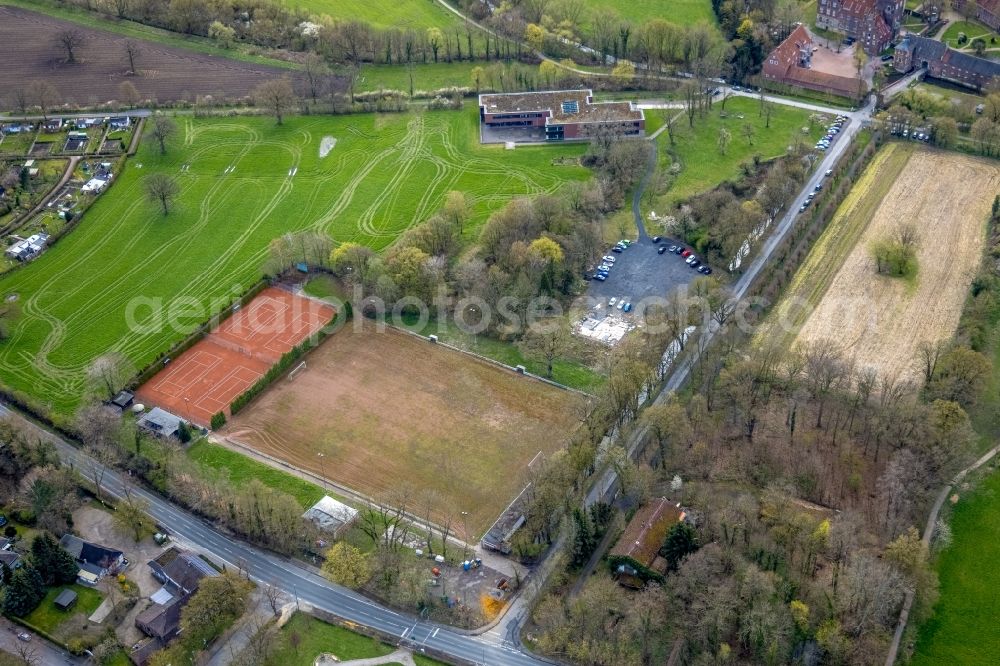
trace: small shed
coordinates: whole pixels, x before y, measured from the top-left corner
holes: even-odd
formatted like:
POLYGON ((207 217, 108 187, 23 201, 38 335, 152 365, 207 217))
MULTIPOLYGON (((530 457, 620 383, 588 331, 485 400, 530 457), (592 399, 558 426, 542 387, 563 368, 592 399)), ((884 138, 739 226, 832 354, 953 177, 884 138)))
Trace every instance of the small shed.
POLYGON ((335 535, 355 521, 358 515, 357 510, 328 496, 325 496, 303 514, 303 517, 313 522, 320 529, 331 533, 335 535))
POLYGON ((134 403, 134 395, 132 392, 125 390, 121 390, 110 402, 110 404, 122 411, 127 410, 134 403))
POLYGON ((78 596, 76 592, 68 588, 62 590, 54 600, 54 605, 59 609, 65 612, 70 610, 76 604, 78 596))
POLYGON ((166 411, 156 407, 139 419, 138 425, 156 434, 163 436, 175 436, 178 432, 181 420, 180 418, 166 411))

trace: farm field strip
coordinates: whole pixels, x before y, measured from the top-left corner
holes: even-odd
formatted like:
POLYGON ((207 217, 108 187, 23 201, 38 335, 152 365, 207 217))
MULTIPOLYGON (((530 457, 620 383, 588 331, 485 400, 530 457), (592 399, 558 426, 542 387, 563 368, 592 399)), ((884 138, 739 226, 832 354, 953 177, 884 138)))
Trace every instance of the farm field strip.
POLYGON ((436 27, 444 30, 461 25, 459 18, 433 0, 281 0, 284 5, 309 12, 316 16, 325 15, 341 21, 355 20, 364 22, 379 28, 391 28, 421 30, 436 27))
POLYGON ((985 225, 994 193, 1000 190, 1000 166, 986 160, 914 146, 893 143, 884 148, 862 176, 799 271, 766 331, 758 339, 783 337, 788 342, 806 344, 823 339, 837 340, 846 356, 862 367, 875 367, 881 375, 906 380, 917 379, 916 356, 921 343, 945 340, 955 332, 970 283, 979 265, 985 242, 985 225), (890 235, 901 221, 915 222, 919 231, 916 277, 906 280, 876 274, 871 244, 890 235), (779 323, 787 329, 774 332, 779 323))
POLYGON ((442 520, 469 511, 468 528, 480 536, 527 481, 527 464, 540 452, 547 457, 562 447, 587 410, 587 399, 579 393, 559 389, 391 328, 382 332, 364 318, 355 320, 310 352, 307 367, 291 380, 277 382, 226 426, 222 436, 371 496, 387 498, 397 492, 430 489, 439 494, 434 520, 442 520))
POLYGON ((272 239, 284 233, 310 229, 327 233, 337 242, 356 241, 382 250, 407 228, 431 215, 451 189, 464 191, 470 199, 475 227, 512 197, 555 191, 562 183, 588 175, 582 167, 551 166, 554 158, 583 154, 583 146, 524 147, 511 151, 477 145, 476 113, 426 112, 413 114, 352 116, 344 118, 289 118, 281 128, 266 118, 178 120, 180 132, 164 157, 146 140, 111 188, 93 205, 77 228, 36 262, 0 280, 0 295, 17 294, 24 314, 0 349, 0 379, 9 387, 32 395, 64 413, 72 409, 83 386, 85 368, 99 355, 116 350, 142 368, 216 310, 226 305, 258 279, 272 239), (143 195, 143 178, 159 171, 175 178, 181 190, 170 214, 164 217, 143 195), (155 314, 175 312, 191 299, 203 307, 197 314, 175 316, 174 327, 155 326, 155 314), (336 147, 323 159, 318 154, 323 137, 336 137, 336 147), (125 318, 132 307, 138 320, 131 327, 125 318), (135 299, 155 305, 135 309, 135 299))

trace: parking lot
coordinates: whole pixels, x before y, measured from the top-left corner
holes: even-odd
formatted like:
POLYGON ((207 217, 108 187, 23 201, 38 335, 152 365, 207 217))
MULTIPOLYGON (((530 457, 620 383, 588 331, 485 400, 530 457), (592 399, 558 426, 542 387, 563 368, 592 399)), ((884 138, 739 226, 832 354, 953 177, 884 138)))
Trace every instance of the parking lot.
MULTIPOLYGON (((616 305, 623 300, 637 308, 642 299, 667 297, 673 289, 690 283, 701 274, 688 266, 680 255, 669 252, 658 254, 658 248, 682 244, 665 236, 658 245, 647 237, 635 242, 620 253, 612 253, 609 247, 607 253, 616 259, 605 281, 591 280, 587 295, 591 309, 598 307, 610 312, 607 307, 610 298, 616 298, 616 305)), ((631 316, 616 307, 612 310, 618 315, 627 318, 631 316)))

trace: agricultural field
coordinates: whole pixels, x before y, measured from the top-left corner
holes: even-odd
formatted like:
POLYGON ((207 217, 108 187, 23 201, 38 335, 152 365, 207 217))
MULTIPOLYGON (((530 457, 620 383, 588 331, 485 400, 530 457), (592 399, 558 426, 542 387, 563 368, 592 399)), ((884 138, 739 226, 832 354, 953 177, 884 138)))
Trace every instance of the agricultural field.
POLYGON ((0 43, 7 47, 5 53, 8 60, 18 62, 16 67, 0 66, 0 98, 6 103, 7 93, 33 79, 44 79, 58 90, 62 102, 94 106, 120 97, 119 87, 126 80, 130 81, 142 96, 162 102, 184 99, 192 101, 199 95, 210 95, 220 98, 246 97, 262 80, 295 75, 287 70, 209 55, 152 41, 136 40, 141 52, 136 64, 138 76, 126 76, 128 65, 124 52, 125 36, 104 30, 86 27, 20 8, 0 4, 0 43), (85 36, 76 65, 66 65, 54 60, 58 53, 54 45, 58 32, 74 26, 85 36))
POLYGON ((951 515, 953 543, 938 556, 937 567, 940 583, 940 597, 932 617, 920 628, 911 664, 915 666, 928 666, 947 663, 968 665, 993 664, 1000 649, 1000 634, 995 630, 1000 616, 1000 497, 1000 473, 995 471, 967 496, 961 496, 951 515))
POLYGON ((829 337, 842 342, 846 355, 862 367, 876 367, 881 375, 915 380, 918 369, 915 364, 920 344, 947 339, 955 332, 967 292, 984 249, 986 221, 995 192, 1000 191, 1000 166, 994 162, 894 142, 883 148, 856 184, 794 278, 767 331, 760 337, 785 338, 786 344, 810 342, 829 337), (870 246, 893 232, 901 219, 918 222, 917 273, 911 279, 894 278, 876 274, 870 246))
POLYGON ((444 29, 460 26, 461 22, 457 15, 449 11, 434 0, 282 0, 282 5, 303 10, 315 16, 328 16, 336 20, 347 21, 352 20, 361 21, 380 28, 392 28, 422 30, 433 27, 444 29))
POLYGON ((711 189, 724 181, 738 177, 741 163, 756 154, 768 159, 781 156, 797 142, 813 143, 822 135, 823 127, 820 123, 809 123, 809 111, 785 105, 775 104, 769 128, 759 112, 759 100, 738 96, 727 99, 725 107, 726 118, 721 116, 721 103, 717 101, 704 118, 695 117, 694 128, 689 127, 687 118, 682 110, 676 110, 681 116, 675 123, 675 146, 671 147, 667 130, 658 136, 659 164, 660 169, 669 169, 674 161, 679 162, 682 168, 669 190, 654 203, 653 208, 658 214, 664 214, 678 203, 691 196, 711 189), (722 127, 729 129, 732 139, 725 154, 721 153, 717 144, 719 133, 722 127), (748 124, 754 128, 752 142, 746 138, 743 127, 748 124))
POLYGON ((587 411, 588 401, 581 394, 559 389, 394 329, 376 331, 375 324, 359 317, 306 356, 307 367, 291 380, 278 382, 230 421, 220 434, 242 444, 372 496, 390 497, 395 491, 432 489, 440 495, 436 520, 467 510, 470 535, 480 535, 524 486, 530 462, 539 454, 547 456, 562 448, 587 411))
POLYGON ((701 22, 714 26, 717 22, 712 9, 712 4, 710 0, 654 0, 584 0, 583 3, 592 15, 599 11, 609 9, 635 25, 639 25, 650 20, 659 18, 680 26, 692 25, 701 22))
POLYGON ((112 187, 93 204, 77 228, 36 261, 0 281, 0 294, 20 300, 22 314, 9 339, 0 344, 0 380, 59 415, 67 416, 78 403, 88 365, 101 354, 119 351, 140 369, 260 278, 271 240, 284 233, 307 229, 331 235, 335 242, 356 241, 382 250, 407 228, 434 213, 450 190, 462 190, 471 199, 474 223, 467 226, 470 237, 490 213, 517 196, 553 191, 566 181, 586 178, 589 172, 580 166, 553 166, 553 159, 581 155, 585 146, 520 147, 515 151, 479 146, 476 110, 461 112, 421 112, 409 114, 290 118, 280 127, 270 118, 179 119, 179 131, 163 157, 151 141, 144 141, 136 157, 128 161, 112 187), (174 177, 181 190, 168 217, 144 197, 144 178, 160 172, 174 177), (127 313, 142 312, 139 321, 129 325, 127 313), (325 138, 329 155, 319 156, 325 138))

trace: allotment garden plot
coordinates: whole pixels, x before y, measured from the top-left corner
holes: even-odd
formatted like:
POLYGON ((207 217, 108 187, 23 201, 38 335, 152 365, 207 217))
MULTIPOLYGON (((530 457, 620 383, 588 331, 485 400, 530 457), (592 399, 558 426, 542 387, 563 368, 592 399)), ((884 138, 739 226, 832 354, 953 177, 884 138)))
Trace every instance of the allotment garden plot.
POLYGON ((466 510, 469 536, 479 536, 524 486, 530 462, 538 455, 547 456, 564 446, 586 412, 588 400, 581 394, 558 388, 391 328, 379 333, 370 321, 357 318, 306 356, 307 368, 290 380, 279 381, 231 421, 222 434, 249 447, 331 479, 337 483, 380 498, 402 491, 437 491, 434 519, 453 518, 453 527, 465 528, 459 516, 466 510))
POLYGON ((335 311, 331 306, 274 288, 268 288, 166 367, 137 391, 137 400, 162 407, 199 425, 207 428, 213 415, 219 412, 227 413, 232 400, 248 389, 288 352, 314 335, 332 321, 335 311))
POLYGON ((307 229, 327 234, 337 242, 354 241, 382 250, 406 229, 434 214, 450 190, 464 191, 471 200, 473 221, 465 229, 471 236, 488 215, 513 197, 553 191, 568 180, 586 178, 588 171, 579 166, 553 166, 554 159, 583 153, 582 146, 526 147, 511 151, 477 145, 477 113, 469 111, 288 119, 280 128, 269 118, 178 119, 180 130, 164 157, 148 138, 111 188, 88 211, 76 229, 35 262, 0 280, 0 298, 16 292, 23 313, 8 339, 0 343, 0 381, 60 414, 74 409, 83 388, 86 369, 99 355, 118 351, 141 369, 259 279, 272 240, 283 234, 307 229), (181 191, 166 217, 144 195, 144 179, 155 172, 174 177, 181 191), (129 313, 142 313, 143 320, 129 323, 129 313), (320 158, 324 138, 330 151, 320 158), (155 318, 171 325, 155 325, 155 318))
POLYGON ((948 339, 956 329, 969 288, 984 249, 986 222, 994 196, 1000 189, 1000 165, 990 161, 903 144, 889 144, 875 158, 851 192, 797 274, 770 325, 784 328, 776 333, 790 342, 807 344, 825 338, 839 343, 845 356, 861 367, 875 367, 881 375, 913 380, 918 377, 917 356, 920 345, 948 339), (871 245, 891 234, 901 220, 914 223, 919 231, 916 275, 908 280, 876 274, 871 245))

